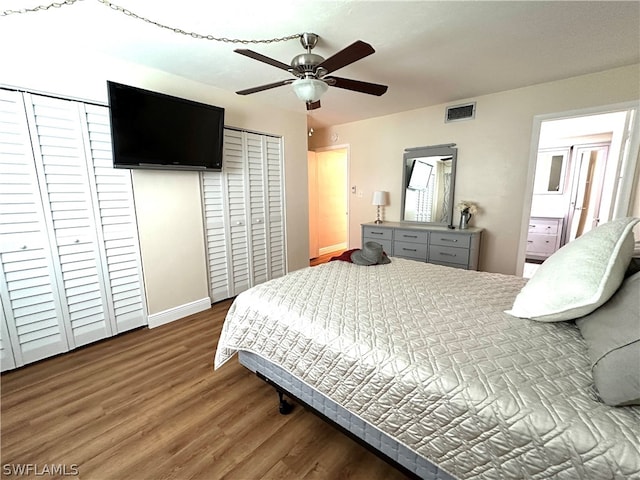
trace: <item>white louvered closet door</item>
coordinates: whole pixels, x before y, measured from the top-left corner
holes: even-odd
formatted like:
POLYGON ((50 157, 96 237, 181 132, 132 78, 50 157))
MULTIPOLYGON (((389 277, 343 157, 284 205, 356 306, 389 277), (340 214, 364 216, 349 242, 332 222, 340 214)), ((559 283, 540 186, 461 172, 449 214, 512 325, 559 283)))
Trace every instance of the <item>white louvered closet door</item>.
POLYGON ((2 362, 3 370, 45 358, 69 350, 61 300, 57 292, 56 278, 39 188, 22 95, 18 92, 0 90, 0 265, 0 296, 7 329, 2 331, 3 353, 10 351, 3 346, 10 345, 15 362, 2 362))
POLYGON ((249 256, 246 202, 245 193, 245 152, 242 132, 231 130, 225 130, 224 137, 223 180, 223 197, 226 201, 225 210, 226 215, 227 261, 229 269, 230 295, 235 296, 249 288, 249 256))
POLYGON ((94 216, 79 108, 76 102, 34 95, 24 94, 25 101, 42 198, 47 226, 52 235, 51 244, 60 294, 63 299, 63 309, 67 320, 70 348, 80 346, 114 334, 107 310, 107 294, 103 282, 104 275, 98 247, 97 227, 94 216))
POLYGON ((266 148, 265 136, 252 133, 245 133, 246 157, 245 181, 246 185, 246 199, 248 206, 248 216, 250 220, 249 255, 251 259, 250 268, 250 287, 264 282, 269 278, 267 253, 268 245, 268 240, 266 232, 267 224, 267 209, 265 185, 266 170, 265 153, 266 148))
POLYGON ((211 301, 217 302, 231 297, 229 277, 230 266, 227 261, 228 256, 226 237, 227 239, 223 193, 222 172, 207 172, 202 174, 203 210, 205 218, 205 229, 208 263, 209 288, 211 301))
POLYGON ((276 137, 225 129, 223 172, 207 172, 202 174, 203 200, 207 240, 210 289, 211 300, 215 302, 235 296, 250 287, 285 274, 286 269, 284 235, 284 211, 282 185, 282 165, 281 140, 276 137))
POLYGON ((89 171, 89 182, 95 217, 99 225, 97 230, 99 250, 103 267, 105 289, 108 299, 107 305, 113 333, 120 333, 147 324, 146 304, 144 298, 140 255, 130 169, 113 169, 112 151, 108 107, 80 104, 86 158, 89 171))
POLYGON ((2 332, 3 349, 10 344, 16 367, 146 324, 147 319, 130 173, 113 169, 112 164, 108 108, 78 102, 4 90, 0 90, 0 260, 0 292, 7 333, 2 332))
POLYGON ((266 136, 264 140, 265 144, 265 193, 267 224, 267 253, 269 261, 268 268, 268 275, 269 279, 277 278, 285 275, 286 271, 285 215, 282 141, 281 138, 266 136))

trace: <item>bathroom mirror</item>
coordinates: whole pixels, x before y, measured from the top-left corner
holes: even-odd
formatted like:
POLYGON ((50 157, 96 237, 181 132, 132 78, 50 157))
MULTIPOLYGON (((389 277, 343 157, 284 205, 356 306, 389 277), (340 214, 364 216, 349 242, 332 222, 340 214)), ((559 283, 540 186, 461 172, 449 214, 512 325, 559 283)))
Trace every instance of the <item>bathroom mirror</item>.
POLYGON ((457 149, 454 144, 439 145, 411 148, 405 149, 403 156, 402 213, 402 221, 426 223, 440 225, 452 225, 453 213, 453 201, 457 153, 457 149))
POLYGON ((565 177, 569 155, 569 149, 556 149, 552 150, 540 150, 538 153, 534 184, 534 194, 562 194, 564 190, 565 177))

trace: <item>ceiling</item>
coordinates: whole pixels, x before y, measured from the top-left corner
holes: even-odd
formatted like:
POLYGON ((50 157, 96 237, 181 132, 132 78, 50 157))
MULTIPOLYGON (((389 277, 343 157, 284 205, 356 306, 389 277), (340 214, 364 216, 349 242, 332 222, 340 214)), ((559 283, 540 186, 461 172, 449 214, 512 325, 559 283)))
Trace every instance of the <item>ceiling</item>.
MULTIPOLYGON (((322 99, 322 108, 310 112, 310 124, 316 127, 339 124, 444 103, 453 105, 463 99, 599 71, 640 62, 640 2, 586 1, 339 1, 305 0, 233 1, 183 0, 173 2, 154 0, 112 0, 116 4, 140 16, 171 27, 216 37, 252 40, 278 38, 309 31, 321 37, 313 52, 326 58, 359 39, 371 44, 377 52, 334 73, 338 76, 388 85, 389 91, 381 98, 331 87, 322 99)), ((297 39, 248 45, 194 38, 154 25, 104 5, 106 0, 77 0, 72 4, 40 11, 0 16, 0 45, 48 55, 82 55, 90 51, 140 64, 227 90, 234 91, 291 78, 287 72, 232 52, 236 48, 247 48, 288 64, 294 56, 304 51, 297 39)), ((296 98, 289 85, 251 95, 257 101, 304 113, 305 105, 296 98)), ((49 0, 2 0, 0 12, 49 4, 49 0)))

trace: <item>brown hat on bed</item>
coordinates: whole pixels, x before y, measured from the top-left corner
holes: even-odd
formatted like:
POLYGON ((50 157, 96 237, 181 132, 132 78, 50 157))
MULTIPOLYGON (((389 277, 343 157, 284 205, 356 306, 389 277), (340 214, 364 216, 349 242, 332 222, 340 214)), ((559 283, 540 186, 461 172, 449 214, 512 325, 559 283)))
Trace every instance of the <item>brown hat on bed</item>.
POLYGON ((351 255, 351 260, 354 264, 366 266, 381 264, 387 264, 391 262, 384 252, 381 244, 371 241, 365 243, 362 249, 354 251, 351 255))

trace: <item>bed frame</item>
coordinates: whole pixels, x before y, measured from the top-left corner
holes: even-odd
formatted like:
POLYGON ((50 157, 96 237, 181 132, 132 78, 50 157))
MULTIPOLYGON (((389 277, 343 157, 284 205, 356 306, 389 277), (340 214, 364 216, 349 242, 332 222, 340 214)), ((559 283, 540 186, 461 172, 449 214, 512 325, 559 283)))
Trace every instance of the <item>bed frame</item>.
POLYGON ((255 354, 245 351, 238 351, 239 362, 245 367, 257 375, 261 379, 275 388, 279 399, 279 412, 286 415, 292 411, 293 407, 284 397, 285 395, 307 408, 332 425, 399 470, 410 478, 416 479, 439 480, 455 480, 455 478, 431 463, 374 426, 358 417, 276 365, 255 354))

